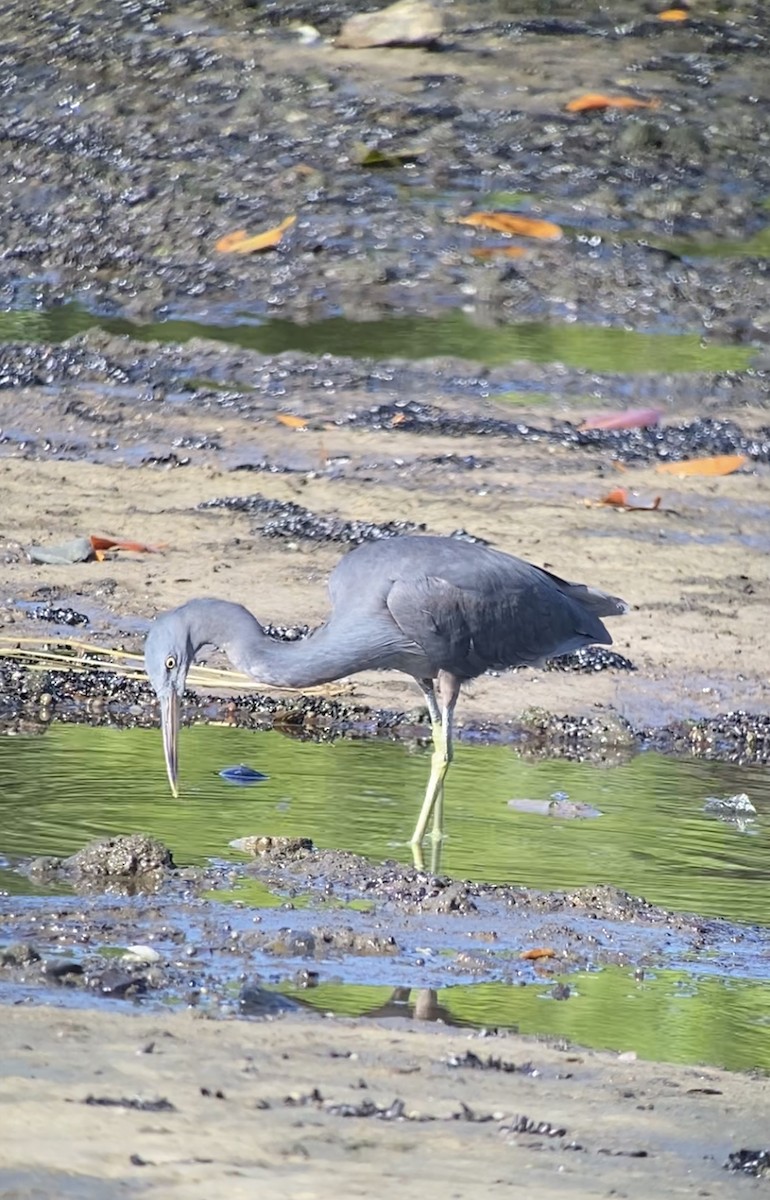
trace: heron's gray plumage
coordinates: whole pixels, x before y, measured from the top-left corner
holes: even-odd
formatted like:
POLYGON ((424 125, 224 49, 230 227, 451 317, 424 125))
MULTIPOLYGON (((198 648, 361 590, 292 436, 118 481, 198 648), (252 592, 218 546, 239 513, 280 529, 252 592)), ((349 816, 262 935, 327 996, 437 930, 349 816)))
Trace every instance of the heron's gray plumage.
MULTIPOLYGON (((329 580, 331 611, 327 621, 302 641, 282 642, 269 638, 255 617, 243 606, 216 599, 195 599, 157 618, 147 637, 145 657, 148 674, 161 700, 162 712, 170 713, 171 696, 181 697, 189 667, 202 647, 213 644, 224 650, 233 664, 268 685, 303 688, 366 670, 395 669, 413 676, 426 694, 434 727, 444 725, 443 774, 451 756, 451 718, 460 685, 489 669, 531 665, 594 643, 609 644, 613 641, 601 618, 624 613, 628 606, 621 600, 586 585, 572 583, 520 559, 474 543, 442 537, 400 537, 360 545, 337 564, 329 580)), ((172 786, 176 785, 176 733, 166 739, 167 765, 172 786)))

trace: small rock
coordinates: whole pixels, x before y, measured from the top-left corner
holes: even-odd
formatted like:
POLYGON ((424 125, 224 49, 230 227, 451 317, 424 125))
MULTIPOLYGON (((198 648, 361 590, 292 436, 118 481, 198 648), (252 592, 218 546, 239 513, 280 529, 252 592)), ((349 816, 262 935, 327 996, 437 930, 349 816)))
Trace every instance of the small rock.
POLYGON ((757 810, 745 792, 725 797, 707 797, 703 808, 704 812, 716 815, 727 816, 747 816, 756 815, 757 810))
POLYGON ((85 876, 108 877, 118 876, 123 877, 140 875, 174 866, 172 856, 168 848, 156 839, 140 834, 116 836, 95 841, 62 862, 61 869, 81 878, 85 876))
POLYGON ((312 957, 315 953, 317 945, 315 935, 310 931, 300 931, 282 930, 275 941, 266 947, 269 953, 281 956, 300 957, 312 957))
POLYGON ((104 970, 89 976, 87 982, 89 988, 105 997, 122 999, 142 994, 147 991, 147 981, 140 975, 134 975, 124 971, 117 967, 108 967, 104 970))
POLYGON ((31 943, 26 942, 12 944, 4 948, 0 954, 0 966, 26 966, 41 961, 41 955, 31 943))
POLYGON ((364 48, 380 46, 423 46, 433 44, 443 34, 444 24, 442 15, 428 0, 398 0, 398 2, 378 11, 356 14, 347 20, 336 40, 337 46, 347 48, 364 48))
POLYGON ((52 959, 45 962, 43 972, 46 977, 60 981, 65 980, 72 981, 70 977, 75 977, 83 975, 83 968, 81 964, 73 960, 60 960, 52 959))
POLYGON ((242 1015, 249 1016, 268 1017, 295 1010, 298 1006, 287 998, 275 992, 269 991, 257 985, 245 985, 241 991, 239 998, 239 1008, 242 1015))
POLYGON ((121 962, 125 965, 138 965, 157 964, 161 959, 160 953, 155 949, 149 946, 143 945, 133 945, 128 947, 121 957, 121 962))
POLYGON ((313 850, 313 844, 311 839, 303 837, 297 837, 262 835, 249 835, 244 837, 235 839, 229 842, 230 847, 246 854, 250 854, 255 857, 270 856, 303 856, 308 852, 313 850))

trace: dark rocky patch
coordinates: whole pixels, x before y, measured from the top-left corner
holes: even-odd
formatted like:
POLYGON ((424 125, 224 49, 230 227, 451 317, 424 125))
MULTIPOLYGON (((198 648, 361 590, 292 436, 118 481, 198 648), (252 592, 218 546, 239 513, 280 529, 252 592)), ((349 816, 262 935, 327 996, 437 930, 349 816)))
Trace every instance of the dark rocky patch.
POLYGON ((453 1055, 445 1060, 447 1065, 452 1068, 464 1068, 474 1070, 500 1072, 506 1074, 519 1073, 529 1075, 538 1075, 537 1069, 533 1067, 532 1063, 517 1064, 504 1060, 497 1056, 489 1055, 484 1059, 468 1049, 463 1055, 453 1055))
POLYGON ((127 1098, 123 1097, 117 1098, 90 1094, 81 1102, 86 1105, 104 1107, 115 1107, 142 1112, 156 1113, 167 1112, 176 1112, 177 1110, 174 1104, 164 1098, 153 1100, 145 1100, 135 1097, 127 1098))

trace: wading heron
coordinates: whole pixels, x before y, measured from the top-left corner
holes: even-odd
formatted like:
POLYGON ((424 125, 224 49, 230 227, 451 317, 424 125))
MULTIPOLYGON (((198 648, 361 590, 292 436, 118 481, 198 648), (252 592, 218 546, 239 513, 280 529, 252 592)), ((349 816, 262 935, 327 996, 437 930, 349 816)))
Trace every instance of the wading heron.
POLYGON ((362 544, 342 558, 329 577, 331 612, 326 622, 301 641, 285 642, 269 638, 256 618, 244 606, 220 599, 194 599, 159 616, 150 627, 145 649, 146 670, 160 702, 165 761, 172 792, 177 796, 179 711, 188 671, 200 649, 210 644, 223 650, 233 665, 264 684, 300 689, 368 670, 397 670, 412 676, 423 692, 432 724, 433 752, 425 798, 411 839, 416 858, 432 813, 434 840, 441 839, 443 785, 452 754, 453 716, 461 685, 489 670, 532 665, 594 643, 611 644, 612 639, 600 618, 627 612, 626 602, 589 586, 569 582, 523 560, 472 542, 437 536, 405 536, 362 544))

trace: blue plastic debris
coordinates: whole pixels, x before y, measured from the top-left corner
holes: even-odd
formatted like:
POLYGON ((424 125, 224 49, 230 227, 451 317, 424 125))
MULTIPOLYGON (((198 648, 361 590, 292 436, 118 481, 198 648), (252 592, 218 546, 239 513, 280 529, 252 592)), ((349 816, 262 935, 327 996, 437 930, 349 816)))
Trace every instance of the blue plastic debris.
POLYGON ((219 774, 226 782, 241 786, 246 786, 265 781, 270 777, 244 764, 240 764, 219 770, 219 774))

